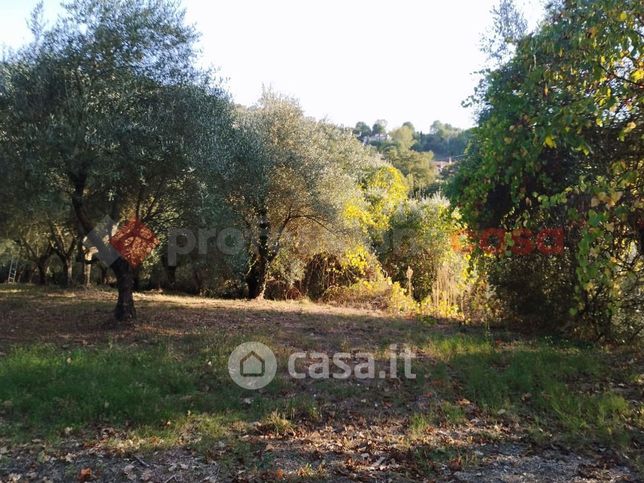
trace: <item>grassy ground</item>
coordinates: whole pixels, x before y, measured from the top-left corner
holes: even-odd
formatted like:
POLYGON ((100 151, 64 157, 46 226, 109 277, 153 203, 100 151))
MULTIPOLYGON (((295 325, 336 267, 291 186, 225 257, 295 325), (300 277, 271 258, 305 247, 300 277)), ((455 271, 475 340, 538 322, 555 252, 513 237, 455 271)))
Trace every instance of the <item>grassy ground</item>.
POLYGON ((616 467, 633 480, 642 468, 641 450, 644 421, 642 360, 635 351, 613 351, 561 341, 525 338, 510 332, 491 332, 455 324, 428 324, 368 311, 342 309, 302 302, 230 301, 152 294, 137 296, 139 320, 134 329, 106 333, 100 326, 109 318, 115 295, 111 291, 38 289, 26 286, 0 286, 0 480, 77 479, 165 481, 234 480, 370 480, 467 479, 467 474, 482 475, 499 465, 499 457, 518 450, 525 459, 542 454, 575 455, 586 463, 573 467, 579 478, 609 478, 608 468, 616 467), (294 351, 351 352, 369 351, 376 354, 378 369, 387 369, 389 344, 409 345, 417 356, 411 363, 417 379, 331 380, 291 379, 286 370, 288 355, 294 351), (263 342, 274 350, 279 362, 277 378, 263 390, 247 391, 234 384, 227 374, 228 355, 237 344, 250 340, 263 342))

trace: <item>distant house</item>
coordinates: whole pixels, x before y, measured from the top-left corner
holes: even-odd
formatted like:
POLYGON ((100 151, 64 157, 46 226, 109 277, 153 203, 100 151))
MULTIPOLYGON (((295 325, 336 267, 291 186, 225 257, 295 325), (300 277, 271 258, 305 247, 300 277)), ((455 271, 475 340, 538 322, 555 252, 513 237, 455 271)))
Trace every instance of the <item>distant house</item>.
POLYGON ((384 133, 379 133, 377 134, 370 135, 363 138, 362 139, 364 144, 380 143, 388 141, 390 138, 388 134, 384 133))
POLYGON ((454 162, 450 156, 447 160, 432 160, 432 162, 436 169, 439 174, 446 168, 454 164, 454 162))

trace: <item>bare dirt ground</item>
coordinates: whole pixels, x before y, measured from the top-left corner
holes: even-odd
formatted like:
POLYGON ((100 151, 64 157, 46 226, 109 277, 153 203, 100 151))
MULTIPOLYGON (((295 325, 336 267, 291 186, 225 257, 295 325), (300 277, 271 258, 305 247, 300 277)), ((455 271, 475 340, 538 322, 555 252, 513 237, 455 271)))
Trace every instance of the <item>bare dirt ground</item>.
MULTIPOLYGON (((632 461, 638 447, 629 453, 595 441, 579 446, 562 442, 552 427, 536 439, 518 415, 509 413, 491 414, 461 395, 461 381, 449 364, 446 378, 426 377, 411 387, 397 378, 363 382, 347 381, 324 385, 312 380, 287 380, 276 393, 242 392, 231 409, 219 410, 217 417, 228 418, 231 413, 264 404, 263 397, 278 406, 304 397, 308 404, 283 410, 276 417, 233 416, 222 432, 211 438, 190 419, 168 439, 160 432, 139 431, 133 422, 94 423, 62 433, 57 438, 34 437, 24 441, 0 433, 0 482, 139 481, 170 483, 204 481, 414 481, 575 482, 642 481, 632 461), (412 416, 429 411, 448 397, 458 408, 458 421, 443 420, 414 430, 412 416)), ((430 369, 438 364, 431 353, 422 353, 423 342, 437 335, 446 337, 480 330, 453 324, 422 325, 417 321, 373 311, 347 309, 302 302, 242 301, 220 300, 149 293, 137 295, 138 321, 134 327, 114 333, 101 328, 109 318, 115 293, 97 290, 59 291, 18 287, 0 290, 0 368, 13 349, 47 342, 64 351, 80 348, 90 350, 110 345, 145 348, 170 339, 189 355, 202 338, 258 338, 269 342, 279 355, 295 350, 341 351, 379 350, 391 343, 410 343, 419 349, 419 360, 430 369)), ((641 382, 624 389, 630 399, 641 403, 641 382)), ((0 431, 7 422, 10 400, 0 412, 0 431)), ((500 344, 513 344, 520 336, 506 334, 500 344)), ((199 391, 216 393, 218 389, 204 385, 199 391)))

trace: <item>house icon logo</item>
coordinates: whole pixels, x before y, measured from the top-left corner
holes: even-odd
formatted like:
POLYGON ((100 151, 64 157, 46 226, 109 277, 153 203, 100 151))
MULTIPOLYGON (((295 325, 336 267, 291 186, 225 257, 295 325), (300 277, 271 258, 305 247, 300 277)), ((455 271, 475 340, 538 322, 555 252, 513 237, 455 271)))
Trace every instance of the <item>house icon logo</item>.
POLYGON ((265 367, 266 365, 264 359, 260 356, 254 351, 252 351, 249 353, 240 360, 240 374, 244 377, 262 377, 265 372, 265 367))
POLYGON ((228 361, 228 368, 229 374, 235 383, 244 388, 254 390, 264 387, 272 381, 276 373, 277 367, 276 359, 271 349, 267 346, 259 342, 247 342, 236 347, 231 354, 228 361))

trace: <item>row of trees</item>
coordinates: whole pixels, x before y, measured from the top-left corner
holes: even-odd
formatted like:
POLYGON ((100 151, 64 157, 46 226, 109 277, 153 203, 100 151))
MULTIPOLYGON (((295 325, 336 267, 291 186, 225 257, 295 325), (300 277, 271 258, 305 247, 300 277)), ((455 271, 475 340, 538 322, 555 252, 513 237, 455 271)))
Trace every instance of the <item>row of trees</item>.
POLYGON ((353 129, 354 135, 361 141, 375 146, 379 146, 386 143, 389 139, 404 138, 404 143, 408 148, 420 152, 432 152, 437 159, 444 159, 463 155, 469 139, 469 130, 461 129, 437 120, 432 123, 428 132, 417 131, 411 122, 406 122, 400 127, 388 132, 386 120, 377 120, 371 127, 363 121, 358 121, 353 129), (378 136, 383 135, 384 139, 378 136))
POLYGON ((359 141, 361 126, 352 131, 305 117, 296 101, 268 92, 251 108, 235 106, 211 72, 196 68, 196 34, 173 3, 147 0, 128 1, 74 0, 52 28, 44 29, 36 12, 32 20, 34 42, 0 62, 0 161, 5 178, 0 193, 1 247, 14 247, 46 281, 49 259, 56 258, 61 280, 72 283, 75 260, 82 260, 86 281, 95 259, 106 260, 103 277, 112 273, 119 291, 115 315, 119 321, 135 318, 133 292, 138 283, 219 295, 363 299, 371 296, 397 308, 465 310, 478 304, 494 306, 494 315, 534 321, 551 330, 572 330, 581 335, 606 338, 631 337, 642 330, 642 246, 644 242, 642 94, 644 70, 641 59, 644 13, 638 1, 553 2, 540 29, 527 35, 507 0, 498 31, 511 33, 514 48, 498 53, 496 66, 488 71, 471 102, 479 108, 479 126, 465 133, 436 122, 427 136, 408 123, 387 133, 384 121, 377 122, 377 134, 385 134, 374 148, 359 141), (139 267, 113 255, 107 235, 95 234, 106 215, 120 226, 135 218, 155 232, 159 246, 139 267), (561 254, 513 256, 514 230, 537 230, 563 226, 566 246, 561 254), (445 188, 452 207, 440 195, 428 196, 437 185, 429 146, 448 151, 469 138, 465 156, 445 188), (474 250, 471 256, 451 249, 453 237, 463 229, 499 228, 508 233, 502 250, 474 250), (190 237, 206 233, 197 250, 176 250, 177 239, 190 246, 190 237), (97 253, 82 247, 88 238, 97 253))
POLYGON ((386 120, 378 120, 371 128, 365 122, 358 122, 353 129, 353 133, 360 141, 374 147, 388 161, 405 175, 415 197, 421 198, 433 194, 439 190, 444 179, 451 173, 451 169, 440 177, 432 162, 435 159, 446 160, 450 158, 458 159, 463 156, 469 137, 469 131, 456 128, 450 125, 435 121, 427 134, 417 131, 411 122, 406 122, 401 126, 390 131, 386 131, 387 124, 386 120))
MULTIPOLYGON (((236 107, 211 72, 197 67, 196 32, 185 24, 183 11, 171 2, 144 0, 75 0, 65 5, 65 14, 50 28, 44 29, 37 10, 32 18, 33 42, 0 62, 0 161, 5 178, 0 194, 0 234, 39 270, 41 282, 47 281, 49 259, 56 254, 67 285, 75 280, 73 270, 80 259, 88 282, 92 264, 111 270, 119 293, 114 317, 121 322, 136 318, 133 291, 142 283, 223 295, 261 297, 268 290, 283 296, 294 292, 321 297, 332 285, 350 286, 362 279, 404 283, 419 298, 427 296, 430 285, 425 268, 414 259, 432 247, 426 224, 437 220, 438 211, 409 200, 410 186, 402 174, 375 151, 363 145, 350 131, 305 117, 296 101, 267 91, 254 107, 236 107), (139 266, 113 252, 109 242, 114 230, 98 233, 106 216, 121 227, 133 219, 154 231, 159 247, 139 266), (237 249, 222 250, 216 237, 207 237, 199 250, 182 250, 175 261, 168 256, 180 231, 183 244, 198 233, 224 233, 242 235, 223 238, 237 249), (390 243, 397 223, 408 239, 426 231, 424 243, 390 243), (415 273, 413 281, 407 273, 407 267, 415 273)), ((410 151, 411 145, 400 139, 394 149, 410 151)))

